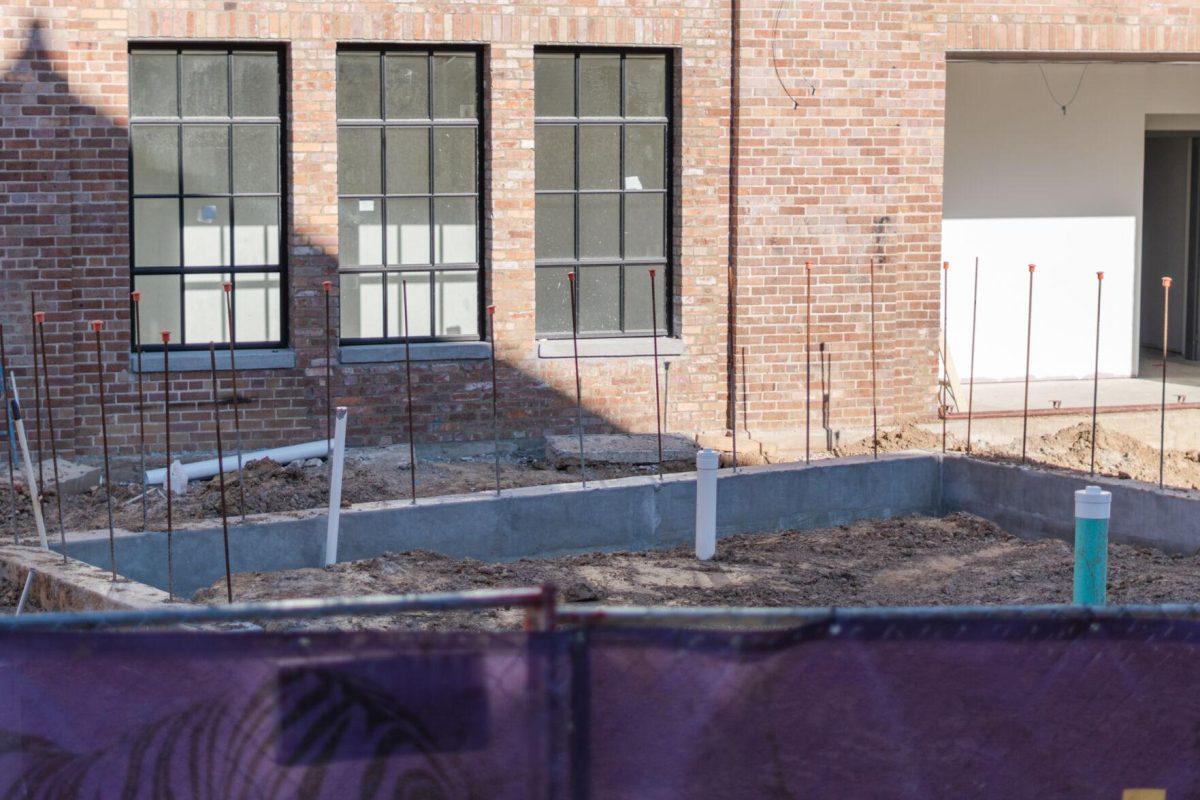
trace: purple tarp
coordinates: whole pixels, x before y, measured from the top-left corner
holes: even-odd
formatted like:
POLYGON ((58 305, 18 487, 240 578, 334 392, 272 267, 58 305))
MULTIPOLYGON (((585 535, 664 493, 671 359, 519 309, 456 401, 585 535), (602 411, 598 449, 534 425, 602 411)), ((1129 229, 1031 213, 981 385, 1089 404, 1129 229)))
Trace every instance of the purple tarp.
POLYGON ((870 618, 773 633, 598 629, 541 634, 0 633, 0 797, 359 798, 746 798, 1119 798, 1129 788, 1164 789, 1169 800, 1200 796, 1200 623, 1171 621, 1076 621, 1052 618, 946 618, 870 618))

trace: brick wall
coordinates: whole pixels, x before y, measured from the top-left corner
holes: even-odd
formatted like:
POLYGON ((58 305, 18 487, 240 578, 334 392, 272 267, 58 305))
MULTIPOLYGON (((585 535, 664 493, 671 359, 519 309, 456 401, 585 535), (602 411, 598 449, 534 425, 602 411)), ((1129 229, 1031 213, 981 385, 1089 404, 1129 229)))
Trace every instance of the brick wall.
MULTIPOLYGON (((81 7, 31 0, 1 5, 0 182, 6 202, 0 213, 0 312, 13 368, 30 396, 28 294, 35 289, 48 320, 46 332, 60 442, 68 453, 95 453, 99 433, 89 319, 105 319, 104 360, 114 447, 129 454, 137 443, 133 383, 128 367, 127 47, 131 40, 275 41, 287 45, 291 344, 298 362, 294 370, 249 371, 241 378, 247 446, 314 438, 323 430, 323 279, 337 279, 336 149, 334 59, 338 42, 471 42, 485 46, 485 266, 488 302, 496 304, 504 435, 524 437, 569 430, 574 419, 571 362, 537 358, 533 306, 533 47, 544 42, 669 47, 676 49, 675 319, 687 352, 670 367, 669 426, 683 431, 724 429, 728 421, 730 231, 736 232, 733 255, 740 418, 753 430, 801 427, 804 401, 803 263, 813 260, 813 343, 824 343, 832 357, 834 425, 861 426, 870 418, 866 266, 878 261, 879 398, 882 421, 934 412, 945 53, 950 50, 1200 52, 1200 8, 1152 3, 935 3, 772 0, 593 0, 556 6, 530 2, 384 4, 274 3, 265 12, 240 2, 94 0, 81 7), (732 14, 737 13, 735 201, 730 222, 732 14)), ((487 362, 415 363, 416 422, 424 439, 479 439, 489 435, 487 362)), ((334 397, 352 408, 352 438, 360 443, 405 439, 402 364, 335 366, 334 397)), ((583 361, 585 401, 594 430, 653 428, 650 361, 614 358, 583 361)), ((204 373, 184 373, 171 381, 176 447, 193 451, 211 448, 208 384, 204 373)), ((151 431, 155 448, 161 447, 162 375, 148 375, 151 431)))

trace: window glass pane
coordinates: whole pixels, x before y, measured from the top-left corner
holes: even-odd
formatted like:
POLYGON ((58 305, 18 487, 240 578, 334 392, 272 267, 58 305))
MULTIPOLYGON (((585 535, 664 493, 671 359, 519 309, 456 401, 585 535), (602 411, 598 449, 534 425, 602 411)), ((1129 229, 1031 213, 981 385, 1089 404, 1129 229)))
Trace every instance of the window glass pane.
POLYGON ((131 55, 130 64, 130 113, 135 116, 177 116, 177 55, 171 52, 138 52, 131 55))
MULTIPOLYGON (((229 338, 223 283, 229 280, 229 276, 221 274, 184 275, 184 306, 185 310, 184 329, 185 342, 191 344, 200 344, 210 342, 227 342, 229 338)), ((238 334, 239 341, 246 341, 240 328, 238 334)))
POLYGON ((664 189, 665 126, 655 125, 627 125, 625 129, 626 142, 625 165, 625 188, 630 190, 649 189, 664 189))
POLYGON ((581 55, 579 61, 579 116, 620 116, 620 57, 615 55, 581 55))
POLYGON ((256 193, 277 192, 279 164, 278 145, 278 127, 273 124, 235 125, 233 129, 233 191, 239 193, 256 193))
MULTIPOLYGON (((650 278, 647 267, 639 265, 624 266, 624 297, 625 331, 647 333, 652 329, 650 278)), ((666 335, 666 295, 664 277, 666 266, 659 265, 654 268, 656 272, 654 279, 654 296, 656 308, 659 335, 666 335)))
POLYGON ((346 338, 383 338, 383 282, 382 275, 377 273, 370 274, 342 273, 340 277, 340 317, 341 337, 346 338))
POLYGON ((434 129, 434 191, 438 193, 447 193, 474 192, 477 164, 475 144, 475 132, 473 128, 450 128, 443 127, 434 129))
POLYGON ((435 277, 435 313, 436 325, 435 336, 455 336, 478 335, 478 277, 476 272, 452 271, 437 273, 435 277))
POLYGON ((133 163, 133 192, 140 194, 175 194, 179 192, 178 177, 178 128, 173 125, 134 125, 131 131, 133 163))
POLYGON ((585 194, 579 196, 579 218, 580 234, 579 241, 579 258, 614 258, 620 256, 620 195, 615 194, 585 194))
POLYGON ((579 324, 581 332, 592 333, 605 333, 620 332, 620 267, 614 266, 595 267, 591 266, 580 269, 579 304, 579 324))
POLYGON ((137 275, 134 279, 134 288, 141 293, 139 308, 139 332, 142 347, 161 344, 161 330, 170 330, 172 343, 181 343, 180 312, 180 277, 176 275, 137 275))
POLYGON ((184 192, 190 194, 227 193, 229 189, 229 145, 228 138, 229 130, 226 125, 184 125, 182 129, 184 192))
POLYGON ((474 54, 460 53, 458 54, 434 54, 433 59, 433 117, 438 118, 476 118, 476 60, 474 54))
POLYGON ((343 194, 377 194, 381 192, 381 168, 382 162, 380 129, 375 127, 351 127, 338 129, 338 160, 339 192, 343 194))
POLYGON ((430 273, 420 272, 407 273, 393 273, 387 276, 388 310, 388 320, 387 335, 391 337, 404 337, 403 312, 404 305, 403 286, 407 282, 407 305, 409 316, 408 337, 413 338, 431 336, 430 301, 430 273))
POLYGON ((236 53, 232 55, 233 69, 233 116, 250 117, 279 116, 279 91, 278 58, 275 53, 236 53))
POLYGON ((425 198, 401 198, 387 200, 387 256, 389 265, 430 264, 429 200, 425 198))
POLYGON ((536 189, 573 189, 575 185, 574 170, 574 145, 575 125, 550 125, 542 124, 535 126, 535 177, 536 189))
POLYGON ((185 198, 184 203, 184 266, 199 266, 203 267, 226 266, 230 264, 230 234, 229 201, 225 198, 185 198))
POLYGON ((655 193, 638 194, 638 193, 625 194, 625 256, 629 258, 650 257, 662 257, 664 253, 664 230, 663 195, 655 193))
POLYGON ((239 342, 274 342, 280 340, 281 309, 280 304, 280 275, 276 273, 238 273, 234 279, 234 303, 237 338, 239 342))
POLYGON ((474 198, 436 198, 434 204, 435 240, 435 263, 474 263, 476 259, 476 202, 474 198))
POLYGON ((536 333, 541 334, 552 334, 571 333, 571 323, 567 275, 571 270, 567 267, 540 267, 535 270, 536 333))
MULTIPOLYGON (((425 127, 392 127, 385 130, 387 157, 387 193, 392 194, 412 194, 427 193, 429 189, 429 161, 428 157, 429 139, 429 129, 425 127)), ((472 169, 476 166, 473 160, 467 167, 472 169)))
POLYGON ((234 199, 234 264, 240 266, 279 265, 279 218, 278 201, 272 197, 243 197, 234 199))
POLYGON ((536 199, 535 214, 535 253, 537 259, 569 259, 574 257, 574 195, 538 195, 536 199))
POLYGON ((541 117, 566 117, 575 116, 574 97, 575 74, 574 56, 570 54, 547 53, 535 55, 535 115, 541 117))
POLYGON ((626 106, 625 115, 633 117, 666 117, 666 58, 662 55, 631 55, 626 58, 626 106))
POLYGON ((337 55, 337 116, 341 119, 380 119, 380 67, 378 55, 366 53, 345 53, 337 55))
POLYGON ((134 251, 134 267, 178 267, 180 262, 179 201, 173 198, 163 199, 135 199, 133 205, 134 251))
POLYGON ((339 203, 339 261, 342 266, 369 266, 382 265, 383 261, 382 201, 377 199, 353 199, 342 199, 339 203))
POLYGON ((390 119, 403 119, 428 118, 428 58, 424 55, 404 55, 388 54, 384 59, 386 117, 390 119))
POLYGON ((580 189, 619 189, 620 159, 620 125, 580 125, 580 189))
POLYGON ((181 95, 182 117, 208 117, 229 115, 227 59, 225 54, 202 54, 185 52, 181 56, 181 95))

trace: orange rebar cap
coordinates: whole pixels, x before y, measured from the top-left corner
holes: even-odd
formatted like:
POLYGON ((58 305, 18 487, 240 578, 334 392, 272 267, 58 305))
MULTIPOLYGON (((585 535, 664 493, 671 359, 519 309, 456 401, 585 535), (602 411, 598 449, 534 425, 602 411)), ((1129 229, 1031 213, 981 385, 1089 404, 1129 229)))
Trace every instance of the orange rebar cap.
POLYGON ((131 292, 131 296, 133 303, 139 303, 141 296, 141 291, 134 290, 136 291, 131 292))
POLYGON ((45 320, 45 312, 41 311, 34 312, 34 319, 37 324, 43 324, 45 320))
POLYGON ((942 266, 943 270, 948 270, 950 265, 949 261, 944 261, 942 266))
POLYGON ((1164 276, 1162 279, 1162 284, 1165 288, 1169 288, 1172 284, 1172 278, 1164 276))
POLYGON ((161 338, 164 343, 168 343, 170 339, 170 330, 161 330, 161 338))
POLYGON ((1099 281, 1102 281, 1104 277, 1104 272, 1099 270, 1096 274, 1099 281))
POLYGON ((328 280, 322 281, 322 286, 325 292, 327 293, 331 292, 332 282, 328 280))
POLYGON ((91 327, 93 331, 98 333, 102 330, 103 326, 103 322, 100 320, 93 320, 91 323, 91 327))

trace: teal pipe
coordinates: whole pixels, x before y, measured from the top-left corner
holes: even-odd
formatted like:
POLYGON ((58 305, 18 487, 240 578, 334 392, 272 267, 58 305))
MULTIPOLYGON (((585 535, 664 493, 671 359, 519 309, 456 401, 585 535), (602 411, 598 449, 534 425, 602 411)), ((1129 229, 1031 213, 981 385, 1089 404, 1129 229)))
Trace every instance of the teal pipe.
POLYGON ((1096 486, 1090 486, 1075 492, 1075 530, 1073 603, 1080 605, 1102 605, 1106 604, 1108 531, 1111 508, 1111 493, 1096 486))

